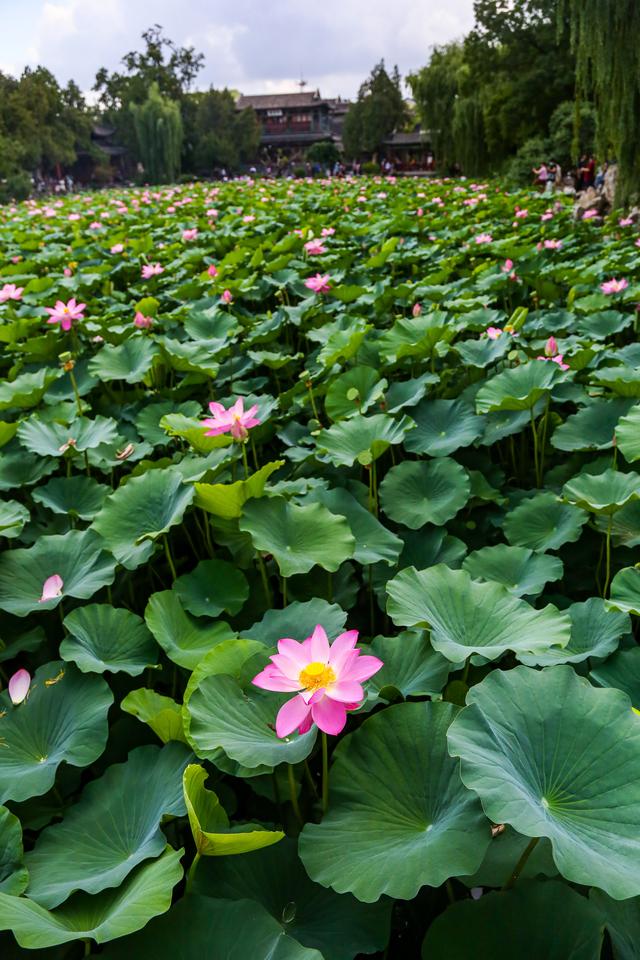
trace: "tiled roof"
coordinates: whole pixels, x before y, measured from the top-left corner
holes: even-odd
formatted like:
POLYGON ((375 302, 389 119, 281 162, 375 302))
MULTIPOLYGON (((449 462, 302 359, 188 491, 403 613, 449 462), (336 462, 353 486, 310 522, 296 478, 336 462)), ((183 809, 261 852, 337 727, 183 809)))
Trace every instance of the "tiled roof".
POLYGON ((250 107, 257 109, 277 109, 293 107, 308 107, 328 102, 320 96, 319 91, 294 93, 254 95, 241 96, 237 102, 238 109, 243 109, 250 107))

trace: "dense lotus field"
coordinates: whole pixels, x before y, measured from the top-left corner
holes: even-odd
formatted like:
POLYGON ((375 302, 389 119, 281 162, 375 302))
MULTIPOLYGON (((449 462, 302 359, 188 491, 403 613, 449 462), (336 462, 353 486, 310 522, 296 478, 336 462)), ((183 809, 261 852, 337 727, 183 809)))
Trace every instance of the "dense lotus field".
POLYGON ((241 182, 113 192, 6 207, 0 211, 0 537, 0 956, 155 960, 354 960, 358 957, 472 960, 637 958, 640 929, 640 715, 640 649, 636 642, 640 604, 640 345, 636 342, 640 277, 639 231, 628 218, 573 220, 569 202, 462 181, 241 182))

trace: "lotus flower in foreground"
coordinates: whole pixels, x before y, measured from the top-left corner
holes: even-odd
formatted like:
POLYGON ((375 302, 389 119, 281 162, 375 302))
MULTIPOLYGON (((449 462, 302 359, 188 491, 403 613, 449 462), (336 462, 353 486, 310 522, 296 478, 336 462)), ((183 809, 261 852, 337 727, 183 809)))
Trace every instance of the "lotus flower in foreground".
POLYGON ((59 323, 62 330, 66 332, 71 329, 73 322, 83 319, 84 315, 83 311, 87 305, 83 303, 78 304, 74 298, 71 298, 66 304, 59 300, 53 308, 45 308, 50 315, 47 324, 54 324, 59 323))
POLYGON ((305 287, 306 287, 316 293, 324 293, 329 292, 330 288, 329 282, 329 275, 324 275, 316 274, 315 276, 305 280, 305 287))
POLYGON ((0 303, 6 302, 10 300, 20 300, 22 296, 24 289, 23 287, 19 287, 12 283, 5 283, 0 289, 0 303))
POLYGON ((222 404, 215 402, 209 403, 209 408, 213 416, 204 420, 202 424, 210 428, 205 432, 205 436, 214 436, 229 432, 237 440, 244 440, 248 435, 248 430, 261 422, 255 415, 258 411, 258 406, 254 404, 245 412, 243 398, 239 397, 233 406, 227 409, 222 404))
POLYGON ((613 294, 621 292, 628 287, 628 282, 625 278, 619 279, 614 278, 610 280, 603 282, 600 286, 601 291, 605 294, 613 294))
POLYGON ((364 655, 356 647, 359 632, 354 630, 340 634, 331 645, 321 624, 317 625, 311 636, 301 643, 285 637, 278 642, 278 654, 271 656, 271 663, 252 680, 255 685, 264 689, 279 692, 296 692, 295 696, 281 707, 276 717, 276 733, 279 738, 287 737, 296 729, 302 734, 307 732, 314 723, 326 734, 338 735, 345 726, 347 710, 358 709, 364 698, 363 682, 371 677, 384 665, 376 656, 364 655))
POLYGON ((38 602, 43 603, 61 596, 64 584, 62 579, 57 573, 45 579, 42 590, 42 594, 38 602))
POLYGON ((11 701, 15 705, 22 703, 26 698, 29 691, 31 680, 30 674, 27 670, 22 668, 15 672, 8 681, 8 690, 11 701))

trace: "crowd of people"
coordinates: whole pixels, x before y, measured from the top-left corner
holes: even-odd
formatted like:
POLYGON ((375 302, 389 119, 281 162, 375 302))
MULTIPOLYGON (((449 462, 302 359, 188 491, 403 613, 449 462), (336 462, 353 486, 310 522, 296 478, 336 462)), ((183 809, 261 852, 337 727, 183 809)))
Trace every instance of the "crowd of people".
POLYGON ((608 165, 606 161, 597 167, 595 157, 591 154, 581 156, 575 167, 563 172, 560 164, 554 161, 542 161, 538 167, 532 167, 532 173, 534 177, 534 185, 542 192, 548 195, 555 191, 561 191, 568 194, 581 192, 591 187, 598 189, 603 185, 608 165))

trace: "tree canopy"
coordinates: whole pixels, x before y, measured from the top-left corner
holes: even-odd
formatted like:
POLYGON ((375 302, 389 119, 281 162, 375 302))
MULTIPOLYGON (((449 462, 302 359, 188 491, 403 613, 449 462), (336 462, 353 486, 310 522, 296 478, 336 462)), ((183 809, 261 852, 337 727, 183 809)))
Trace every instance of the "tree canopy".
POLYGON ((390 135, 406 121, 407 109, 402 95, 400 75, 396 66, 390 76, 385 67, 383 59, 373 68, 370 75, 360 87, 357 99, 350 107, 345 118, 343 130, 343 140, 345 152, 349 157, 355 157, 365 153, 375 153, 390 135))

